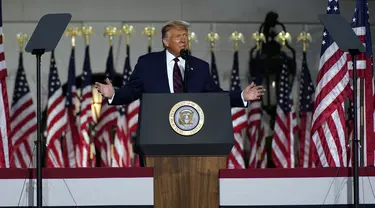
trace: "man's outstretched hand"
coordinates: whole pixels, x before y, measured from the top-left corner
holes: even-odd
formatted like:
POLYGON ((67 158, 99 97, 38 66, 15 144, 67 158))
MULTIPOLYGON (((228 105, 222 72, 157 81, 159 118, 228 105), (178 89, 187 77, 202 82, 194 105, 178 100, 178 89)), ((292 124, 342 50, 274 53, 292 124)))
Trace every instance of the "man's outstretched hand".
POLYGON ((256 86, 253 81, 252 83, 243 90, 243 94, 244 100, 248 101, 260 99, 262 95, 264 95, 265 90, 263 86, 256 86))
MULTIPOLYGON (((260 99, 262 95, 264 95, 265 90, 263 86, 256 86, 253 82, 243 90, 243 94, 244 100, 248 101, 260 99)), ((95 83, 95 87, 99 92, 103 96, 108 99, 110 99, 113 97, 114 93, 114 88, 112 84, 108 78, 105 80, 106 84, 104 84, 97 82, 95 83)))
POLYGON ((105 81, 106 83, 107 84, 103 84, 98 82, 95 83, 95 87, 99 92, 103 97, 104 95, 104 97, 109 99, 113 97, 114 93, 114 89, 112 84, 108 78, 107 77, 105 81))

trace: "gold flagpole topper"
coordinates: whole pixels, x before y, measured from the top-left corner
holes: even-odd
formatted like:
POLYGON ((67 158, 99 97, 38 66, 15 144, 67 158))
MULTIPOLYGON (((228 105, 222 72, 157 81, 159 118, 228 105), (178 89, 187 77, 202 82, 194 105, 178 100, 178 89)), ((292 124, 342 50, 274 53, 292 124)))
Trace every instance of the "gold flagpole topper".
POLYGON ((297 38, 297 42, 302 41, 303 45, 303 52, 306 52, 307 50, 308 42, 312 42, 312 38, 310 34, 311 33, 305 32, 307 31, 302 31, 297 38))
POLYGON ((143 31, 142 34, 142 35, 146 35, 148 39, 148 46, 151 47, 152 43, 152 36, 155 36, 156 35, 155 31, 155 27, 147 26, 146 26, 143 31))
POLYGON ((240 41, 244 43, 245 41, 244 42, 244 38, 243 34, 237 31, 235 31, 230 35, 229 39, 234 41, 235 45, 234 44, 235 51, 238 51, 239 46, 238 42, 240 41))
POLYGON ((215 43, 216 41, 220 39, 220 35, 219 37, 218 33, 211 32, 207 34, 206 39, 207 40, 210 42, 210 50, 213 51, 214 51, 215 43))
POLYGON ((117 35, 119 35, 122 33, 118 31, 117 28, 118 27, 108 26, 107 26, 104 31, 104 36, 108 36, 109 38, 109 43, 111 47, 113 44, 113 37, 117 35))
POLYGON ((188 46, 190 51, 192 49, 191 42, 193 41, 197 43, 198 41, 197 36, 195 32, 190 32, 189 30, 188 37, 188 46))
POLYGON ((18 44, 19 42, 20 51, 23 52, 24 48, 24 44, 28 39, 28 35, 25 33, 18 33, 16 37, 17 39, 18 44))
POLYGON ((291 41, 291 37, 290 33, 283 31, 281 31, 278 35, 276 39, 277 41, 281 42, 282 46, 283 50, 284 49, 287 42, 290 43, 291 41))
POLYGON ((261 49, 262 44, 260 43, 265 42, 265 37, 263 33, 259 33, 258 31, 252 34, 252 39, 255 40, 256 44, 256 48, 259 49, 261 49))
POLYGON ((70 27, 69 29, 68 27, 65 33, 67 37, 71 36, 71 41, 72 47, 75 47, 76 43, 76 36, 81 36, 82 34, 82 33, 79 27, 70 27))
POLYGON ((124 24, 121 29, 122 33, 125 34, 125 44, 128 45, 129 43, 131 34, 135 33, 135 29, 133 25, 130 25, 124 24))
POLYGON ((85 40, 85 44, 88 45, 89 45, 90 36, 94 34, 94 32, 92 26, 85 25, 81 27, 81 31, 83 36, 85 40))

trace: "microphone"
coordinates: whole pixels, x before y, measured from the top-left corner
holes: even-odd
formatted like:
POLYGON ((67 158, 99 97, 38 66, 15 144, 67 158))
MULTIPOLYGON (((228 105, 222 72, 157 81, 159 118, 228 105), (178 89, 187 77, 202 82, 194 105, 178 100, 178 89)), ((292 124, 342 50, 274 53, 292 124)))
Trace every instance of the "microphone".
POLYGON ((184 79, 183 86, 184 84, 184 92, 187 93, 188 91, 188 75, 190 68, 189 61, 190 51, 187 49, 181 49, 180 51, 180 55, 185 61, 184 79))
POLYGON ((190 51, 187 49, 181 49, 180 52, 181 59, 182 58, 185 60, 187 60, 189 55, 190 55, 190 51))

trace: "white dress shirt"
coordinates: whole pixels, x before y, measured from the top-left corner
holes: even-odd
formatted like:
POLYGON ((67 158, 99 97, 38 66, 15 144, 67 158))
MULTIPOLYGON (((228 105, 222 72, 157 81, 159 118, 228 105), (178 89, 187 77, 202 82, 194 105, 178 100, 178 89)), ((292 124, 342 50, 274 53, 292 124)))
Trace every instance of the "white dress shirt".
MULTIPOLYGON (((175 56, 171 54, 167 49, 166 51, 166 55, 167 71, 168 81, 171 94, 172 93, 174 93, 173 78, 173 72, 175 61, 173 60, 175 57, 175 56)), ((181 72, 182 78, 184 81, 184 75, 185 61, 183 58, 179 57, 178 56, 179 61, 177 63, 179 67, 181 72)))
MULTIPOLYGON (((171 94, 172 93, 174 93, 173 80, 173 70, 175 62, 173 59, 176 57, 167 50, 166 51, 166 55, 167 71, 168 81, 171 94)), ((182 79, 184 79, 184 73, 185 61, 183 58, 179 57, 178 56, 179 61, 177 62, 179 67, 181 71, 182 79)), ((245 101, 243 95, 243 90, 241 93, 241 97, 245 107, 246 105, 247 107, 247 101, 245 101)), ((108 102, 111 103, 114 97, 114 94, 111 99, 108 99, 108 102)))

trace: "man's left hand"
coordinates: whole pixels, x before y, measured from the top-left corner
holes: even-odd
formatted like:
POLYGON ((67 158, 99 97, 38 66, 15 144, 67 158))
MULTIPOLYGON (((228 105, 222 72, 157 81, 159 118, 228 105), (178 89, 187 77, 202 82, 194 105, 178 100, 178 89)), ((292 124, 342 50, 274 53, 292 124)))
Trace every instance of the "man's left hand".
POLYGON ((252 83, 243 90, 243 94, 244 100, 248 101, 260 99, 262 95, 264 95, 265 90, 263 86, 256 86, 253 81, 252 83))

